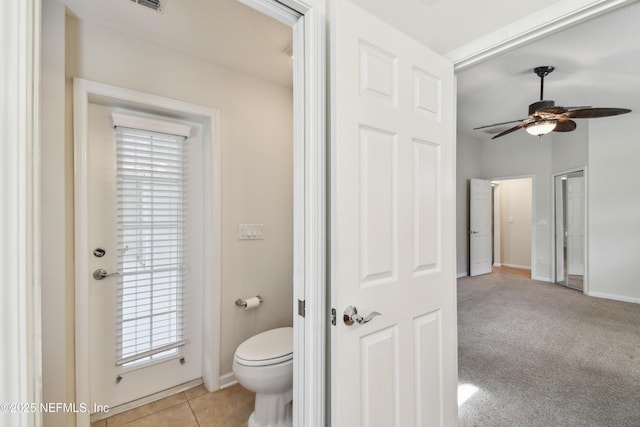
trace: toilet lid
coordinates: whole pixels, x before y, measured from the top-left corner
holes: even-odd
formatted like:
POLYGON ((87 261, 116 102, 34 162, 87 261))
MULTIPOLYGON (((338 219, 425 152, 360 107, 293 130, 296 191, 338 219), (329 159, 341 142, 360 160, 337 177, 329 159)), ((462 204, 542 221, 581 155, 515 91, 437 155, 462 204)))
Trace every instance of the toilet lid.
POLYGON ((258 334, 244 341, 237 349, 235 355, 237 361, 242 364, 252 366, 270 365, 287 361, 292 359, 293 347, 293 327, 284 327, 266 331, 258 334))

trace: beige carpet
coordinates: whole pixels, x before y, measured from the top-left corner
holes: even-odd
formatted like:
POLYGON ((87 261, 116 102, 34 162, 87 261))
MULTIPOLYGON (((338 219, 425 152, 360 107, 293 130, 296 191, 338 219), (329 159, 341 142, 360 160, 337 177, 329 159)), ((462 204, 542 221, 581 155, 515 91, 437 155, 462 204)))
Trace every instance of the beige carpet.
POLYGON ((620 427, 640 427, 640 305, 587 297, 579 292, 548 283, 533 281, 513 271, 494 269, 494 273, 473 278, 467 277, 458 279, 459 382, 479 388, 459 409, 460 426, 495 427, 541 426, 620 427))

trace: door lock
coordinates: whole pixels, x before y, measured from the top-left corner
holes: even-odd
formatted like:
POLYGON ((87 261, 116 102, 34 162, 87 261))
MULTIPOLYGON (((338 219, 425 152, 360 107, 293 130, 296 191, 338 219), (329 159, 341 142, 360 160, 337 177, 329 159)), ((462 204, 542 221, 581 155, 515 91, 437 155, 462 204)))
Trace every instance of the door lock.
POLYGON ((103 257, 106 253, 105 249, 98 247, 93 250, 93 254, 94 256, 99 258, 103 257))

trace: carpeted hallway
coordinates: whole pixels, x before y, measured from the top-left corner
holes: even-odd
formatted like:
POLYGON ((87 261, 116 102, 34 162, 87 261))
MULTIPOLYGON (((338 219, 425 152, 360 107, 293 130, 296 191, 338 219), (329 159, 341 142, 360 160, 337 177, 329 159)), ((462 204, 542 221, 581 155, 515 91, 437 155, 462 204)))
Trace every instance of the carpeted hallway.
POLYGON ((483 427, 575 426, 584 427, 640 427, 640 305, 588 297, 579 292, 548 283, 532 281, 516 270, 494 268, 494 273, 476 277, 465 277, 458 280, 459 383, 468 394, 477 389, 459 408, 459 425, 483 427))

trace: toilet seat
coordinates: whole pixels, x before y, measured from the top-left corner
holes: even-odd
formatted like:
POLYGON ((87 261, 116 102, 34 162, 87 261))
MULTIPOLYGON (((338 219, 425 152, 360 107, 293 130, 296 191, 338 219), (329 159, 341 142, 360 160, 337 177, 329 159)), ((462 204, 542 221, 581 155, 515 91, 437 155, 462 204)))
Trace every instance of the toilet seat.
POLYGON ((284 327, 266 331, 258 334, 244 341, 237 349, 235 353, 235 358, 238 363, 245 366, 265 366, 283 363, 292 360, 293 356, 293 327, 284 327))

